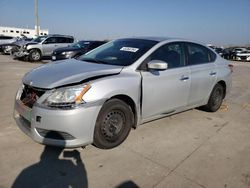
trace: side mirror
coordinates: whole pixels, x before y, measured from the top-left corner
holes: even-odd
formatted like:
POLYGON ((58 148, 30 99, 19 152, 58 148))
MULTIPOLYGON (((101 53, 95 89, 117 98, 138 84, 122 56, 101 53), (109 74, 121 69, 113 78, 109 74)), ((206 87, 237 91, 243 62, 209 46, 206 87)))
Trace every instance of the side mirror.
POLYGON ((148 69, 155 70, 166 70, 168 67, 168 63, 165 62, 160 60, 153 60, 147 63, 148 67, 148 69))

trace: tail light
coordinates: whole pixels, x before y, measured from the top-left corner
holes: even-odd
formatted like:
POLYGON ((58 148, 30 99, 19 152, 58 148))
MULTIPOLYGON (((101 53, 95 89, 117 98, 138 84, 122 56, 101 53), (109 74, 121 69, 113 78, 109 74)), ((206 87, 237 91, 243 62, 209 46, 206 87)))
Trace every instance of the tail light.
POLYGON ((229 64, 228 66, 231 71, 231 74, 233 72, 234 66, 233 64, 229 64))

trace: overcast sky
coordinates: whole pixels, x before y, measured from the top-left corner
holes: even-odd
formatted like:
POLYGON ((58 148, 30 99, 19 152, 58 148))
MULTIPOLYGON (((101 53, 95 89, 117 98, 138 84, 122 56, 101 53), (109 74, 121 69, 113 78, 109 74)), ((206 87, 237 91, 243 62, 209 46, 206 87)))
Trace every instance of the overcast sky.
MULTIPOLYGON (((111 39, 132 36, 157 36, 178 37, 185 38, 218 45, 227 45, 234 44, 243 45, 250 44, 250 0, 39 0, 39 12, 41 28, 48 28, 50 33, 71 34, 80 39, 111 39)), ((0 26, 27 27, 34 28, 35 21, 34 12, 34 0, 0 0, 0 26)))

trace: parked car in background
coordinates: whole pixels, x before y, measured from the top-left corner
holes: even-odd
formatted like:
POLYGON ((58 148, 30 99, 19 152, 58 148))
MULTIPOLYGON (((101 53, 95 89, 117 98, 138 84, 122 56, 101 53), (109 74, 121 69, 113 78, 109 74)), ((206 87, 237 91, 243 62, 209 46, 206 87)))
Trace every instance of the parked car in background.
POLYGON ((5 49, 6 44, 9 44, 14 42, 17 41, 17 38, 9 36, 1 35, 0 36, 0 52, 6 53, 4 52, 6 52, 5 49))
POLYGON ((223 51, 224 49, 219 47, 215 47, 214 51, 215 50, 220 56, 223 56, 223 51))
POLYGON ((229 48, 225 48, 224 50, 223 48, 222 55, 221 56, 225 59, 230 60, 231 54, 232 54, 232 50, 229 48))
POLYGON ((26 43, 34 39, 31 38, 23 37, 21 38, 17 38, 17 40, 13 42, 0 45, 0 46, 2 49, 4 54, 12 54, 13 51, 17 51, 20 47, 21 44, 26 43))
POLYGON ((236 54, 235 60, 242 61, 250 61, 250 50, 246 50, 248 51, 242 51, 236 54))
POLYGON ((44 144, 69 147, 79 147, 92 143, 97 147, 105 149, 116 147, 126 139, 131 129, 143 123, 201 106, 208 111, 214 112, 218 110, 231 87, 232 66, 224 59, 205 46, 188 40, 161 38, 147 38, 132 38, 120 39, 109 42, 87 53, 79 58, 53 62, 34 69, 25 75, 16 96, 14 117, 20 129, 37 142, 44 144))
POLYGON ((23 52, 25 47, 27 46, 25 45, 31 44, 35 44, 39 43, 45 39, 47 37, 45 36, 41 36, 39 37, 38 37, 34 39, 26 41, 27 40, 20 40, 16 42, 15 41, 15 45, 11 50, 11 52, 10 52, 13 57, 14 58, 21 59, 28 58, 27 54, 26 57, 23 52))
POLYGON ((31 61, 37 61, 41 60, 42 57, 51 57, 54 50, 61 47, 65 47, 70 45, 74 42, 74 38, 71 36, 65 35, 61 35, 55 34, 57 35, 51 35, 41 36, 32 41, 29 42, 24 44, 17 52, 13 53, 14 57, 19 58, 26 58, 31 61))
POLYGON ((17 38, 9 36, 1 35, 0 36, 0 45, 5 44, 11 43, 16 41, 17 39, 17 38))
POLYGON ((214 50, 222 57, 225 59, 230 60, 232 55, 233 54, 234 54, 230 48, 226 48, 216 47, 214 50))
POLYGON ((232 51, 230 59, 235 60, 236 60, 236 57, 238 53, 245 51, 247 51, 247 49, 245 48, 233 48, 232 51))
POLYGON ((67 47, 59 48, 58 48, 53 51, 52 58, 53 61, 58 60, 73 58, 76 58, 88 52, 89 51, 94 49, 106 43, 106 41, 80 41, 78 42, 73 44, 67 47))

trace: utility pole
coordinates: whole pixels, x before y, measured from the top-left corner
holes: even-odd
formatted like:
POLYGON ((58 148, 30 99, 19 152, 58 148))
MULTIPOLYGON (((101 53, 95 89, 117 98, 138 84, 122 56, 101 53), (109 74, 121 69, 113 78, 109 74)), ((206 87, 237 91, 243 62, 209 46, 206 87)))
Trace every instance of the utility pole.
POLYGON ((35 20, 36 24, 35 22, 36 26, 35 24, 36 35, 39 36, 39 27, 40 29, 39 25, 38 10, 38 0, 35 0, 35 20))

